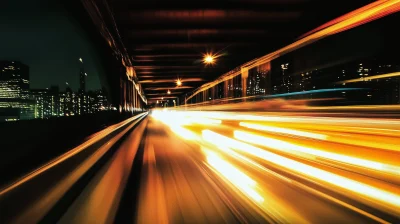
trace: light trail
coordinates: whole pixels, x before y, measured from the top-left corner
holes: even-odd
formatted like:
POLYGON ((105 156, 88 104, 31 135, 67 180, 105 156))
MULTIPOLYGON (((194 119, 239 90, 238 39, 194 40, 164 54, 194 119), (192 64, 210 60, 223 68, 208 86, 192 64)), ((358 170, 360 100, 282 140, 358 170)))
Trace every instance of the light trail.
POLYGON ((387 78, 396 77, 400 76, 400 72, 395 72, 393 73, 384 74, 378 75, 365 77, 361 77, 356 79, 347 80, 339 82, 338 82, 339 84, 346 83, 351 83, 367 81, 371 81, 371 80, 387 78))
POLYGON ((338 188, 352 192, 353 194, 361 196, 369 201, 373 201, 379 205, 395 213, 399 213, 400 209, 400 195, 377 188, 336 174, 307 165, 261 149, 257 147, 232 139, 208 130, 204 130, 202 133, 203 138, 208 142, 220 147, 225 147, 232 148, 251 155, 277 165, 285 169, 291 170, 293 172, 301 174, 319 181, 321 181, 338 188))
POLYGON ((252 134, 240 131, 235 131, 234 134, 235 138, 246 142, 264 146, 269 148, 294 154, 302 156, 301 154, 298 154, 298 152, 307 154, 319 157, 330 160, 334 160, 340 162, 362 167, 367 169, 371 169, 385 172, 396 175, 400 175, 400 167, 382 163, 353 157, 330 152, 325 151, 321 149, 314 148, 301 146, 283 141, 275 139, 257 135, 252 134))
POLYGON ((235 186, 240 189, 243 193, 247 195, 253 200, 258 203, 262 203, 265 199, 253 188, 258 184, 254 180, 249 177, 238 169, 222 159, 222 158, 215 153, 209 150, 203 150, 207 158, 207 162, 221 174, 230 182, 235 186))
POLYGON ((28 174, 24 177, 4 189, 0 189, 0 196, 1 196, 11 191, 21 185, 50 170, 54 167, 70 158, 84 150, 85 150, 90 146, 99 141, 106 136, 124 127, 128 124, 146 115, 147 112, 140 114, 133 117, 125 120, 117 124, 110 126, 94 135, 89 139, 85 142, 78 146, 74 148, 48 163, 28 174))
POLYGON ((271 132, 299 136, 316 139, 322 140, 326 140, 327 139, 327 135, 319 134, 308 132, 295 130, 291 129, 275 127, 271 126, 254 124, 245 122, 240 122, 239 125, 245 127, 253 129, 271 132))
POLYGON ((191 141, 195 145, 199 145, 205 157, 199 158, 209 167, 230 186, 234 187, 236 193, 243 195, 255 203, 254 209, 258 209, 274 220, 278 220, 283 222, 300 221, 309 222, 308 217, 300 212, 287 201, 277 196, 275 190, 262 181, 265 175, 275 177, 287 184, 306 191, 353 211, 380 222, 386 222, 385 218, 377 216, 374 212, 363 208, 348 199, 343 199, 342 196, 370 206, 387 214, 398 216, 400 207, 400 189, 398 185, 400 181, 400 160, 395 149, 398 145, 398 127, 399 121, 395 119, 334 117, 324 116, 318 117, 293 113, 284 114, 274 113, 223 112, 209 111, 159 111, 159 119, 182 139, 191 141), (252 180, 258 182, 255 187, 253 182, 243 176, 243 173, 252 180), (310 183, 314 183, 326 190, 319 189, 310 183), (324 191, 339 192, 339 196, 324 191), (273 166, 274 170, 269 170, 266 164, 273 166), (257 201, 258 196, 262 197, 263 201, 257 201), (231 132, 236 139, 231 138, 231 132), (252 132, 247 132, 249 127, 252 132))

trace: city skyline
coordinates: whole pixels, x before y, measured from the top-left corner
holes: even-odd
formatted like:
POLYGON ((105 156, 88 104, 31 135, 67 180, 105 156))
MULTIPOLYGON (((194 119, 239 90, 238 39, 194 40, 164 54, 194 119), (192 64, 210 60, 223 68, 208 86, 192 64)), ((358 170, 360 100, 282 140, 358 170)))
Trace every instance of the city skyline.
POLYGON ((87 80, 87 90, 93 90, 101 88, 99 76, 104 75, 103 68, 94 46, 78 22, 69 18, 64 8, 56 1, 49 1, 45 0, 35 1, 18 0, 7 2, 7 10, 0 10, 0 18, 7 22, 0 24, 0 28, 2 32, 0 39, 2 46, 0 53, 0 60, 15 61, 20 61, 30 67, 31 88, 44 88, 54 85, 58 85, 62 89, 66 88, 65 82, 68 82, 70 87, 75 91, 78 91, 80 81, 75 79, 76 74, 79 73, 79 58, 83 58, 85 65, 85 70, 88 75, 87 80))
POLYGON ((87 76, 84 64, 80 57, 80 71, 75 77, 79 80, 80 84, 79 91, 73 91, 68 85, 64 91, 60 90, 59 86, 55 85, 45 88, 32 88, 30 85, 30 70, 29 66, 19 61, 0 61, 0 120, 5 121, 27 120, 34 119, 47 119, 51 117, 56 117, 80 115, 94 113, 105 110, 111 110, 111 104, 108 103, 106 88, 86 91, 86 80, 87 76))

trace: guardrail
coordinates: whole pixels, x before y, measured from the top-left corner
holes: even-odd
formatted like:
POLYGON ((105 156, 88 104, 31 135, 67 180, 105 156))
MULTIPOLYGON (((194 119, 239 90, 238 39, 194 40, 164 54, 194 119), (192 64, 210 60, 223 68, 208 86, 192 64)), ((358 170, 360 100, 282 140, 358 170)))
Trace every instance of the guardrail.
MULTIPOLYGON (((87 141, 39 168, 22 178, 8 186, 0 190, 0 223, 21 223, 56 222, 74 205, 74 201, 79 199, 84 191, 91 183, 96 182, 107 189, 108 197, 99 197, 99 204, 93 207, 91 211, 84 209, 85 217, 96 215, 96 220, 110 220, 116 214, 116 208, 114 203, 118 203, 129 175, 133 160, 140 142, 140 138, 134 138, 130 144, 131 147, 118 150, 114 145, 119 142, 132 129, 131 135, 140 136, 143 134, 147 120, 143 121, 149 113, 145 112, 117 124, 111 126, 93 135, 87 141), (104 178, 110 178, 110 174, 103 169, 111 167, 120 171, 119 175, 112 176, 112 181, 104 181, 104 178), (113 199, 110 201, 104 201, 104 198, 113 199), (122 166, 125 169, 117 169, 122 166), (105 168, 104 164, 108 164, 105 168), (98 217, 99 213, 102 217, 98 217)), ((90 197, 99 192, 94 190, 84 196, 90 197)), ((93 198, 89 198, 88 203, 93 202, 93 198)))

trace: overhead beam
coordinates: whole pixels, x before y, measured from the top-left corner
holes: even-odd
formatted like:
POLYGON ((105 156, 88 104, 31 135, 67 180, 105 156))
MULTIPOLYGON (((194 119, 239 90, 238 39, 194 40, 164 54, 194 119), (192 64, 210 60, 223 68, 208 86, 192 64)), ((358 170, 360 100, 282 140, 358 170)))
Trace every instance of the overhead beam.
POLYGON ((164 92, 162 93, 149 93, 145 95, 150 96, 157 96, 172 95, 179 95, 183 93, 184 92, 171 92, 171 94, 168 94, 164 92))
POLYGON ((133 59, 137 59, 139 60, 143 58, 167 58, 184 57, 198 57, 201 55, 199 54, 148 54, 144 55, 135 55, 134 54, 133 59))
POLYGON ((195 87, 189 86, 181 86, 179 87, 170 87, 172 88, 166 87, 153 87, 145 88, 145 90, 151 90, 155 91, 162 90, 180 89, 190 89, 195 87))
POLYGON ((305 2, 309 2, 311 0, 217 0, 219 1, 211 0, 194 0, 190 1, 172 0, 167 1, 149 0, 143 1, 121 0, 114 0, 116 10, 142 10, 159 8, 160 9, 197 9, 201 8, 208 9, 246 9, 259 10, 264 8, 268 8, 269 10, 280 11, 288 10, 301 9, 305 7, 305 2))
POLYGON ((173 49, 177 48, 190 49, 197 49, 218 48, 223 48, 231 46, 251 46, 258 45, 260 44, 256 42, 252 42, 248 41, 250 42, 233 42, 229 43, 225 42, 214 43, 210 42, 200 43, 168 43, 148 44, 144 44, 136 45, 134 50, 141 50, 148 49, 146 50, 160 49, 164 49, 168 48, 173 49))
POLYGON ((194 69, 198 69, 200 66, 201 65, 195 66, 189 66, 185 65, 179 66, 170 65, 167 65, 163 66, 134 66, 136 70, 149 70, 166 69, 190 69, 190 68, 194 69))
POLYGON ((231 10, 219 9, 203 9, 181 10, 159 10, 154 10, 126 11, 118 12, 117 16, 120 21, 127 22, 134 24, 167 24, 172 22, 177 23, 221 23, 219 24, 230 23, 240 21, 256 21, 260 22, 271 21, 286 21, 295 19, 300 17, 301 13, 300 11, 260 11, 236 9, 231 10))
POLYGON ((195 70, 183 70, 175 71, 177 70, 170 71, 172 70, 166 71, 159 71, 155 70, 149 71, 137 71, 137 74, 141 75, 145 75, 166 74, 174 74, 178 75, 181 74, 185 75, 190 73, 193 76, 197 76, 198 73, 199 75, 199 70, 197 69, 195 70))
MULTIPOLYGON (((141 83, 172 83, 170 82, 175 83, 176 81, 176 79, 154 79, 152 80, 143 80, 138 82, 141 83)), ((185 79, 180 79, 182 83, 183 82, 195 82, 204 81, 204 79, 200 78, 183 78, 185 79)))

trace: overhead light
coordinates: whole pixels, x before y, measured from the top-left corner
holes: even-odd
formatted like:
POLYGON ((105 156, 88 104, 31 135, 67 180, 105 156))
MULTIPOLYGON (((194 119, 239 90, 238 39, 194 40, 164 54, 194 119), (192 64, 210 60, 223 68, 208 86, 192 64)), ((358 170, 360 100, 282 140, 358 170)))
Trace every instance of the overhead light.
POLYGON ((171 91, 169 90, 168 89, 167 94, 171 94, 171 91))
POLYGON ((211 54, 206 54, 205 56, 204 54, 203 62, 206 64, 211 64, 215 63, 215 56, 211 54))
POLYGON ((183 85, 182 84, 181 78, 180 80, 179 77, 176 81, 176 85, 179 86, 183 85))

